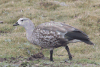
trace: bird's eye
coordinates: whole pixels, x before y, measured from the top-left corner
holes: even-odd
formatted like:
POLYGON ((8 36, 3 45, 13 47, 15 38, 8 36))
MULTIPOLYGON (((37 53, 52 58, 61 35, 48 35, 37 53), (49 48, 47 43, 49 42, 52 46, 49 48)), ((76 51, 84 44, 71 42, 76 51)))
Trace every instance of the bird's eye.
POLYGON ((21 21, 23 21, 22 19, 21 21))

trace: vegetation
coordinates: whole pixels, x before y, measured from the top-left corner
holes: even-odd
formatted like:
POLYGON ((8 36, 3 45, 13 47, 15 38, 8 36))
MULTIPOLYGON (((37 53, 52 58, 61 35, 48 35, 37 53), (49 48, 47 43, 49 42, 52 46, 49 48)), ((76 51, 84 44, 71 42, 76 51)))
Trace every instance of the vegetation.
POLYGON ((0 25, 0 67, 27 67, 25 66, 30 67, 34 66, 37 67, 67 67, 65 66, 72 67, 96 67, 100 66, 100 44, 99 46, 100 40, 100 8, 100 1, 98 0, 49 0, 51 1, 47 0, 1 0, 0 3, 0 21, 2 21, 5 23, 1 24, 0 25), (13 24, 16 23, 19 18, 21 18, 22 17, 26 17, 31 19, 36 26, 42 23, 52 21, 60 22, 64 22, 67 24, 79 29, 83 31, 88 35, 92 42, 93 42, 97 45, 93 46, 91 46, 81 42, 82 43, 72 43, 68 45, 72 54, 73 58, 73 60, 72 61, 64 62, 65 59, 68 58, 68 55, 64 47, 61 47, 54 50, 54 62, 50 62, 49 59, 49 50, 44 48, 43 53, 46 58, 47 59, 38 59, 28 60, 28 59, 30 56, 40 52, 40 47, 35 46, 31 44, 27 41, 25 33, 26 33, 24 28, 19 26, 15 27, 13 27, 13 24))

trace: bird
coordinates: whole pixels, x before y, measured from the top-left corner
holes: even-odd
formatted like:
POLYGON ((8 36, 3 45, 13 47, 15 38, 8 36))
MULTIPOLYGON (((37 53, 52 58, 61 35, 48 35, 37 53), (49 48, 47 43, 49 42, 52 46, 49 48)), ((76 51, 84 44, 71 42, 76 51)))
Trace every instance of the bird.
POLYGON ((45 48, 50 50, 50 61, 53 61, 53 50, 56 48, 61 47, 65 47, 66 50, 68 54, 69 58, 69 60, 72 60, 72 56, 69 49, 68 44, 71 43, 79 42, 83 42, 90 45, 95 45, 94 43, 90 41, 90 38, 86 35, 88 34, 86 34, 82 31, 71 26, 61 22, 56 22, 52 21, 43 23, 35 27, 34 23, 28 18, 21 18, 14 24, 13 25, 13 26, 17 26, 19 25, 25 28, 26 30, 26 36, 29 42, 33 44, 34 45, 36 45, 42 48, 42 49, 46 49, 45 48))

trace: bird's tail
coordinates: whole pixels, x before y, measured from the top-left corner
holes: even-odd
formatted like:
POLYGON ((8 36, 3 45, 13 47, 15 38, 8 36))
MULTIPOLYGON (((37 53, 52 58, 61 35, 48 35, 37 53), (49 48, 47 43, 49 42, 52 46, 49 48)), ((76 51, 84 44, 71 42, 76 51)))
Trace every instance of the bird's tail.
POLYGON ((95 44, 91 42, 87 35, 81 31, 76 31, 78 30, 70 32, 69 31, 66 35, 65 33, 65 39, 66 37, 69 41, 72 40, 76 39, 81 41, 87 44, 91 45, 95 45, 95 44))
POLYGON ((90 45, 96 45, 94 43, 89 40, 80 40, 90 45))

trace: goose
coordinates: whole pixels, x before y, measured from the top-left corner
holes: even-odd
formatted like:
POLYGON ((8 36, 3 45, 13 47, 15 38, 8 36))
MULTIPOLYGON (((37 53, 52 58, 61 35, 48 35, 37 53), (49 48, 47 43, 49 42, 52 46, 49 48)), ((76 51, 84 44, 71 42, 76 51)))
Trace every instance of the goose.
POLYGON ((82 31, 75 28, 71 26, 61 22, 56 22, 52 21, 43 23, 35 27, 32 21, 28 18, 21 18, 12 26, 16 26, 19 25, 25 28, 26 30, 26 36, 29 42, 33 44, 33 45, 37 45, 41 47, 41 48, 45 48, 50 49, 50 61, 53 61, 53 52, 54 48, 57 48, 62 46, 65 47, 66 51, 68 52, 69 60, 72 60, 72 56, 70 52, 69 48, 67 44, 72 43, 78 42, 80 41, 90 45, 95 45, 95 44, 91 42, 88 36, 83 32, 82 31))

